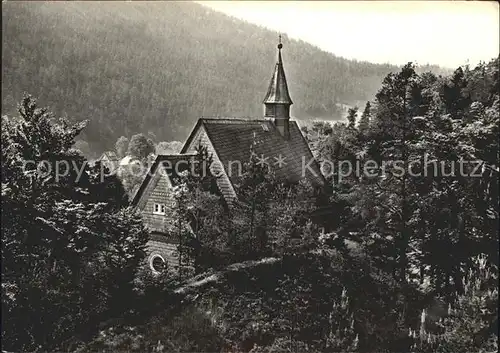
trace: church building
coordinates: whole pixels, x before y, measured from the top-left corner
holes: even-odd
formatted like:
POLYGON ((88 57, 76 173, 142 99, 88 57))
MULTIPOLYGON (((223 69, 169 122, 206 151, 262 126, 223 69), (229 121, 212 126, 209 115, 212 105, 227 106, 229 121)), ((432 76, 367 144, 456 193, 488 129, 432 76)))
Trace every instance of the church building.
POLYGON ((217 173, 217 188, 227 202, 238 197, 234 186, 238 178, 238 165, 249 161, 252 152, 260 162, 272 168, 276 177, 293 183, 305 178, 314 186, 323 186, 325 181, 304 137, 296 121, 291 120, 290 113, 292 102, 289 92, 281 52, 283 46, 280 39, 278 46, 278 57, 264 101, 264 113, 262 118, 255 119, 223 118, 200 118, 194 127, 178 155, 158 155, 133 198, 132 203, 140 212, 145 223, 152 234, 148 246, 150 266, 153 272, 164 263, 173 269, 179 264, 177 250, 178 242, 165 215, 173 202, 168 192, 178 181, 178 173, 188 170, 189 166, 195 155, 197 146, 204 146, 212 157, 213 163, 212 172, 217 173))

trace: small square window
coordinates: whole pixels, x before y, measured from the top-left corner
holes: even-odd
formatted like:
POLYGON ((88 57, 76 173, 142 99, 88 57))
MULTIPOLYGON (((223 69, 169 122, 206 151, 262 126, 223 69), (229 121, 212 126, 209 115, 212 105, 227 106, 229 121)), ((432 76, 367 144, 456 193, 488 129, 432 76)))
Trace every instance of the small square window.
POLYGON ((156 214, 165 214, 166 212, 166 208, 164 204, 160 204, 156 203, 154 205, 153 213, 156 214))

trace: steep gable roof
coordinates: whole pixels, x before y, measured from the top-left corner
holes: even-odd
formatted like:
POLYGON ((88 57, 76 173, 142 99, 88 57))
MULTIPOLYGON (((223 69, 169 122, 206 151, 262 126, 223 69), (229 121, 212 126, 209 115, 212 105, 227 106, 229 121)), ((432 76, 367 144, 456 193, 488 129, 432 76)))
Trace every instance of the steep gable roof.
POLYGON ((191 144, 196 132, 203 126, 228 176, 233 184, 238 182, 237 168, 233 165, 233 170, 228 170, 231 161, 237 164, 238 160, 242 164, 249 161, 252 149, 258 157, 264 157, 278 178, 292 182, 297 182, 305 177, 315 186, 324 185, 324 179, 304 137, 295 121, 290 121, 290 136, 287 140, 281 135, 272 121, 259 119, 254 120, 221 118, 200 118, 180 153, 186 152, 191 144), (277 162, 280 155, 284 163, 280 167, 277 162), (303 168, 303 164, 309 166, 314 172, 310 172, 308 168, 303 168))
POLYGON ((193 162, 194 155, 190 154, 184 154, 180 155, 158 155, 145 176, 140 186, 137 190, 132 199, 131 205, 135 206, 139 205, 143 196, 148 188, 154 187, 154 185, 162 173, 166 173, 172 185, 177 185, 180 179, 179 173, 189 170, 192 160, 193 162))

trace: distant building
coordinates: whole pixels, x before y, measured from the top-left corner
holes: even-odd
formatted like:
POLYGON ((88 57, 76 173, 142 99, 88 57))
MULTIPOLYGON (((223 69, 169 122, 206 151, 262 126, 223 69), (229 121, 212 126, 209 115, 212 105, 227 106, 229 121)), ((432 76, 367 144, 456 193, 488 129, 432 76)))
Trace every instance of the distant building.
POLYGON ((105 151, 97 160, 97 161, 102 163, 109 170, 110 174, 114 174, 118 168, 120 162, 118 157, 116 153, 112 151, 105 151))
POLYGON ((304 137, 297 123, 290 118, 290 108, 293 103, 290 97, 281 55, 282 43, 278 47, 278 59, 264 101, 264 116, 260 119, 212 118, 200 118, 187 139, 178 155, 158 155, 148 174, 134 196, 132 203, 141 212, 144 222, 153 234, 149 243, 149 262, 153 272, 156 265, 164 261, 174 268, 178 265, 177 248, 178 242, 165 216, 166 211, 173 203, 168 191, 179 181, 175 171, 188 169, 197 147, 201 145, 206 147, 213 159, 214 170, 221 174, 217 181, 219 191, 227 201, 238 197, 234 186, 238 179, 238 165, 249 161, 252 152, 265 163, 270 165, 278 178, 292 182, 297 182, 305 177, 314 186, 323 186, 325 181, 304 137))
MULTIPOLYGON (((120 174, 120 171, 123 171, 124 169, 133 167, 135 165, 139 165, 143 163, 140 160, 133 156, 128 155, 120 159, 115 152, 109 151, 105 151, 97 160, 105 165, 109 170, 110 174, 120 174)), ((145 162, 146 163, 152 164, 156 157, 154 154, 150 154, 145 162)))
POLYGON ((133 156, 124 156, 119 162, 119 168, 122 168, 131 167, 134 165, 142 164, 141 163, 141 161, 135 157, 133 156))

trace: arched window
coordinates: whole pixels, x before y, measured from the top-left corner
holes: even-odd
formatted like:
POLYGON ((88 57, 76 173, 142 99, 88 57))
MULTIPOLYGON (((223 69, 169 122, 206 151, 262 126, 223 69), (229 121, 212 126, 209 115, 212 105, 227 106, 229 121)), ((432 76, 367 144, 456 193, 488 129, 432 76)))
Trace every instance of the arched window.
POLYGON ((167 263, 164 258, 160 255, 159 254, 155 254, 150 257, 149 265, 154 274, 159 274, 166 270, 167 264, 167 263))

